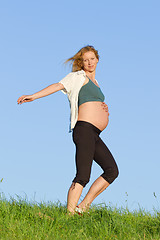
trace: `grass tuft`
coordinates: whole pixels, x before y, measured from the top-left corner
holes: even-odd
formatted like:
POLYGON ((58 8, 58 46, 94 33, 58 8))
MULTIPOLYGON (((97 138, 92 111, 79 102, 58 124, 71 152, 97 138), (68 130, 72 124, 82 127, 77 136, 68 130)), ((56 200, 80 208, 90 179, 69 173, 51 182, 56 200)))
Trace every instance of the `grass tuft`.
POLYGON ((74 240, 78 239, 82 240, 84 239, 91 240, 110 240, 115 239, 122 240, 120 239, 129 240, 149 239, 160 240, 160 214, 157 210, 153 215, 142 210, 131 212, 127 209, 114 207, 103 205, 93 205, 89 211, 89 213, 85 213, 81 216, 77 214, 71 216, 67 214, 66 206, 61 204, 60 202, 54 203, 31 203, 17 196, 17 199, 11 198, 7 201, 4 197, 0 199, 0 239, 13 240, 27 240, 31 239, 58 240, 64 239, 74 240))

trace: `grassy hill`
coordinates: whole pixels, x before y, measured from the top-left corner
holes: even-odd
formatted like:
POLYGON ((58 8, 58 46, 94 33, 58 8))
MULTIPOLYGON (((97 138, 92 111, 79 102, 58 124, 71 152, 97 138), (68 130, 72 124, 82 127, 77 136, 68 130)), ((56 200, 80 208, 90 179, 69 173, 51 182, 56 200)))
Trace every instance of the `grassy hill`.
POLYGON ((126 240, 135 239, 139 240, 144 239, 156 239, 160 240, 160 213, 156 211, 154 215, 141 210, 133 212, 131 212, 127 209, 119 209, 107 206, 101 207, 97 206, 93 206, 88 213, 86 213, 81 216, 77 214, 70 216, 67 213, 66 207, 59 203, 39 204, 33 203, 33 204, 21 199, 17 200, 13 199, 9 200, 1 199, 0 202, 0 240, 6 239, 7 240, 28 240, 32 239, 55 240, 59 240, 63 239, 74 240, 92 239, 99 240, 124 239, 126 240))

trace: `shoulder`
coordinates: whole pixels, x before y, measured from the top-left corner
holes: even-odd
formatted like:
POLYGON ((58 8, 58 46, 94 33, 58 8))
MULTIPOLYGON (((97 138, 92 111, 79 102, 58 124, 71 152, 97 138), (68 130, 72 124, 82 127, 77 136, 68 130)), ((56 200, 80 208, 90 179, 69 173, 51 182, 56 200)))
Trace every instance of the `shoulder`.
POLYGON ((84 70, 79 70, 81 71, 72 72, 68 75, 75 77, 79 77, 84 76, 85 78, 86 74, 84 70))
POLYGON ((73 73, 76 73, 78 75, 85 75, 86 77, 86 74, 84 70, 81 70, 73 73))
POLYGON ((86 75, 86 74, 84 70, 80 70, 82 71, 72 72, 71 72, 64 77, 61 81, 74 81, 78 79, 82 79, 87 76, 86 75))
POLYGON ((81 70, 82 71, 72 72, 67 75, 60 81, 58 82, 62 84, 63 84, 64 87, 66 92, 69 93, 71 91, 76 90, 74 89, 79 89, 83 84, 83 83, 85 80, 86 76, 85 71, 81 70))

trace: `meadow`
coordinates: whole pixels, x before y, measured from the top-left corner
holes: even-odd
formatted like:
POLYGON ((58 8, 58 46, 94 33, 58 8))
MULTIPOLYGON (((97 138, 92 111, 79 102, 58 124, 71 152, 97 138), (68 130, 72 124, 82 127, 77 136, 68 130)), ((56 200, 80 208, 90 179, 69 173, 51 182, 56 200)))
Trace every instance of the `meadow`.
POLYGON ((67 212, 66 206, 61 204, 60 202, 54 203, 32 203, 19 197, 6 200, 1 194, 0 203, 0 240, 28 240, 32 239, 39 240, 66 240, 64 239, 73 240, 81 240, 85 239, 90 240, 108 240, 117 239, 134 240, 149 239, 160 240, 160 212, 155 210, 153 214, 140 209, 137 211, 130 212, 127 208, 118 208, 105 205, 93 205, 87 214, 86 212, 81 216, 77 214, 70 216, 67 212))

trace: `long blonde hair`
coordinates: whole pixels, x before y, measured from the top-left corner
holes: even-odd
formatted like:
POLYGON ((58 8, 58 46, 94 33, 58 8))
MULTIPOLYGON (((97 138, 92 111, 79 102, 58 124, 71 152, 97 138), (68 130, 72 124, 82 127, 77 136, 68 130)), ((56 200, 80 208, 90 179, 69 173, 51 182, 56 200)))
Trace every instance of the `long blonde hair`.
POLYGON ((89 51, 90 51, 94 52, 95 55, 98 60, 99 60, 99 58, 98 51, 92 46, 88 45, 82 48, 72 57, 66 60, 65 63, 71 62, 72 68, 72 72, 77 72, 75 71, 83 70, 83 54, 89 51))

